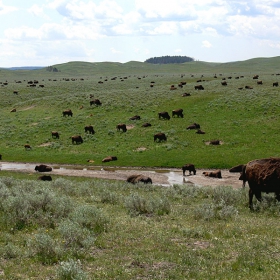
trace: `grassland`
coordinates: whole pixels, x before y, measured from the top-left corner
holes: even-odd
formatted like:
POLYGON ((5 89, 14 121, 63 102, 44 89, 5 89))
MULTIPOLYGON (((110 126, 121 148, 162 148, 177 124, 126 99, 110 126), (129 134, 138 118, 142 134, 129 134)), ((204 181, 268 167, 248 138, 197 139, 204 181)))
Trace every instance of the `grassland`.
MULTIPOLYGON (((273 82, 279 81, 279 57, 268 59, 262 58, 248 61, 222 64, 200 62, 161 66, 132 62, 124 64, 114 63, 93 63, 74 62, 56 66, 60 72, 50 73, 45 70, 27 71, 14 71, 0 70, 0 82, 8 81, 8 85, 0 87, 1 100, 0 105, 0 151, 5 161, 87 164, 87 159, 95 160, 91 165, 101 165, 103 157, 115 154, 119 160, 110 162, 105 165, 163 167, 181 167, 183 163, 192 162, 199 168, 227 168, 252 159, 279 155, 279 120, 280 106, 279 87, 272 87, 273 82), (158 119, 158 111, 171 111, 178 108, 184 109, 184 118, 158 119), (185 128, 193 122, 199 123, 206 134, 200 135, 185 128), (167 136, 167 142, 154 143, 153 134, 163 131, 167 136), (85 141, 81 145, 72 144, 70 135, 81 134, 85 141), (123 122, 132 127, 126 133, 116 132, 116 125, 123 122), (90 95, 101 100, 102 106, 89 106, 90 95), (85 134, 84 125, 93 125, 96 132, 93 136, 85 134), (38 80, 44 87, 27 87, 28 80, 38 80), (215 146, 205 145, 208 140, 220 139, 223 145, 215 146), (170 85, 176 85, 182 81, 188 82, 182 89, 170 90, 170 85), (69 108, 73 110, 73 117, 62 117, 62 111, 69 108), (200 78, 205 91, 195 91, 194 86, 200 78), (260 86, 251 78, 257 73, 264 84, 260 86), (51 138, 51 130, 60 131, 60 139, 51 138), (128 121, 133 115, 141 115, 141 121, 128 121), (140 127, 146 121, 153 125, 147 128, 140 127), (221 79, 226 78, 228 86, 221 86, 221 79), (24 150, 26 142, 32 146, 31 150, 24 150), (190 97, 181 97, 184 92, 192 93, 190 97), (254 88, 238 90, 246 85, 254 88), (10 112, 12 108, 17 108, 15 113, 10 112)), ((66 179, 53 175, 53 182, 37 181, 39 175, 0 171, 0 279, 59 279, 238 279, 279 279, 279 225, 280 205, 272 196, 264 194, 264 200, 261 204, 254 201, 253 211, 248 210, 248 188, 235 190, 228 186, 214 188, 208 187, 199 188, 187 184, 168 187, 138 185, 131 185, 126 182, 73 177, 66 179)))
POLYGON ((272 87, 273 82, 279 81, 278 68, 280 57, 267 59, 261 58, 248 61, 218 64, 219 63, 192 62, 179 65, 153 65, 139 62, 119 63, 95 63, 73 62, 56 66, 60 72, 51 73, 43 69, 30 71, 0 71, 0 82, 8 81, 8 85, 0 87, 1 103, 0 119, 1 123, 0 150, 4 160, 9 161, 84 164, 90 159, 97 165, 101 165, 103 158, 109 155, 116 155, 119 160, 105 164, 124 166, 181 167, 183 163, 192 162, 199 168, 226 168, 257 158, 280 155, 279 140, 279 118, 280 108, 279 87, 272 87), (172 118, 168 120, 158 120, 158 112, 168 111, 170 115, 172 110, 178 108, 184 109, 184 118, 172 118), (198 135, 193 131, 187 131, 186 127, 194 122, 199 123, 206 135, 198 135), (154 143, 153 135, 161 131, 167 135, 167 142, 154 143), (78 133, 85 139, 82 145, 73 145, 69 137, 78 133), (116 131, 117 123, 124 123, 133 128, 124 133, 116 131), (101 100, 102 106, 90 106, 90 95, 101 100), (93 125, 96 133, 91 136, 84 132, 85 125, 93 125), (170 91, 170 85, 178 85, 182 80, 188 83, 181 89, 170 91), (28 80, 37 80, 45 87, 28 87, 28 80), (221 146, 209 146, 204 143, 216 139, 223 141, 221 146), (201 78, 205 91, 195 91, 194 87, 201 78), (61 117, 64 109, 72 109, 73 117, 61 117), (61 135, 60 140, 51 138, 51 130, 57 130, 61 135), (259 85, 251 78, 257 74, 264 85, 259 85), (141 115, 141 121, 129 121, 133 115, 141 115), (32 150, 26 151, 22 146, 27 143, 32 146, 32 150), (145 122, 150 122, 153 126, 146 128, 140 127, 145 122), (222 77, 226 79, 228 86, 221 86, 222 77), (191 93, 190 97, 181 97, 184 92, 191 93), (252 85, 252 90, 238 88, 252 85), (14 107, 18 111, 14 113, 10 112, 14 107), (154 81, 154 88, 149 86, 154 81), (12 94, 16 90, 20 94, 12 94))

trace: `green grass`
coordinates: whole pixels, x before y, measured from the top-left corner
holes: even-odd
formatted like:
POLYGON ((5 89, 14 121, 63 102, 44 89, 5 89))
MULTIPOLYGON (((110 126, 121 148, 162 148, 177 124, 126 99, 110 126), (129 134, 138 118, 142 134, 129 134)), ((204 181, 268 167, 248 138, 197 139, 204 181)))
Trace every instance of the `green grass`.
POLYGON ((209 187, 199 188, 188 185, 175 185, 169 188, 156 186, 134 185, 124 182, 82 178, 65 179, 57 177, 51 182, 40 182, 25 174, 3 172, 0 181, 0 224, 1 228, 0 239, 0 279, 178 279, 277 279, 279 272, 279 228, 278 224, 280 209, 272 196, 266 195, 262 204, 256 203, 253 211, 249 211, 247 190, 236 190, 226 186, 213 189, 209 187))
POLYGON ((279 88, 272 87, 272 83, 279 80, 278 72, 279 57, 268 59, 262 58, 246 61, 227 63, 216 63, 194 62, 177 65, 153 65, 139 62, 119 63, 97 63, 71 62, 66 64, 56 65, 60 72, 51 74, 44 69, 29 71, 0 70, 0 82, 8 81, 8 85, 0 87, 1 102, 0 107, 0 151, 5 161, 42 162, 50 163, 87 164, 88 159, 94 160, 94 165, 102 165, 102 159, 110 155, 118 156, 118 160, 105 165, 160 167, 179 167, 191 161, 198 168, 227 168, 253 159, 280 155, 279 140, 279 125, 280 105, 279 88), (178 108, 184 109, 184 118, 172 118, 168 120, 158 120, 158 112, 168 111, 170 115, 172 110, 178 108), (199 123, 206 134, 198 135, 193 131, 187 131, 185 127, 194 122, 199 123), (163 131, 167 136, 167 142, 154 143, 153 134, 163 131), (72 145, 70 137, 78 133, 85 139, 82 145, 72 145), (116 131, 116 125, 122 122, 134 127, 125 133, 116 131), (101 100, 102 106, 97 107, 89 105, 90 95, 101 100), (93 125, 96 132, 93 136, 85 134, 83 127, 87 125, 93 125), (45 87, 27 88, 28 80, 37 80, 45 87), (185 88, 170 91, 170 85, 176 85, 181 81, 187 81, 185 88), (200 92, 193 89, 198 79, 202 79, 205 90, 200 92), (209 146, 204 143, 217 139, 223 141, 221 146, 209 146), (69 108, 73 110, 73 117, 62 117, 62 111, 69 108), (60 139, 51 139, 51 130, 58 130, 61 135, 60 139), (264 85, 257 85, 252 76, 258 73, 264 85), (129 121, 133 115, 141 115, 141 121, 129 121), (237 90, 246 85, 254 86, 252 90, 237 90), (32 146, 32 150, 26 151, 23 146, 26 142, 32 146), (146 128, 140 127, 145 122, 150 122, 153 126, 146 128), (228 83, 226 87, 221 86, 221 80, 225 77, 228 83), (181 97, 184 92, 192 93, 190 97, 181 97), (19 90, 19 95, 13 94, 13 90, 19 90), (152 81, 155 82, 153 88, 149 87, 152 81), (16 107, 17 113, 9 112, 16 107), (143 151, 137 151, 141 147, 147 148, 143 151), (234 79, 241 76, 245 78, 234 79))

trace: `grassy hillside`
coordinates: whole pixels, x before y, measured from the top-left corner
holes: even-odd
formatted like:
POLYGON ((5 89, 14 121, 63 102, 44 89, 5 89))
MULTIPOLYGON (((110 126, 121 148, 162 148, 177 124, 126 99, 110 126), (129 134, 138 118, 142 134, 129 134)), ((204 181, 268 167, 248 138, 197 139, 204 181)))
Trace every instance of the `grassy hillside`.
POLYGON ((259 58, 241 62, 223 63, 192 62, 178 65, 154 65, 140 62, 116 63, 107 62, 101 63, 73 62, 54 66, 60 71, 56 73, 49 72, 45 69, 28 71, 16 71, 0 70, 0 77, 0 119, 1 123, 0 134, 0 152, 3 156, 3 160, 10 161, 86 164, 88 159, 95 161, 90 165, 101 165, 104 157, 111 155, 117 156, 118 160, 105 165, 131 166, 181 167, 185 163, 192 162, 199 168, 227 168, 257 158, 275 156, 280 156, 279 139, 280 87, 272 87, 273 82, 279 81, 279 57, 273 58, 259 58), (177 108, 184 109, 184 118, 158 119, 158 112, 165 111, 170 113, 177 108), (201 136, 185 128, 195 122, 207 133, 201 136), (161 131, 167 135, 167 142, 154 142, 153 135, 161 131), (72 144, 70 137, 77 134, 83 137, 84 143, 79 145, 72 144), (129 128, 126 133, 116 131, 117 123, 125 123, 129 128), (102 106, 90 106, 90 95, 101 100, 102 106), (92 135, 84 133, 85 125, 93 125, 96 133, 92 135), (66 109, 71 109, 74 117, 63 117, 61 112, 66 109), (54 130, 60 131, 61 139, 53 139, 50 133, 54 130), (218 146, 206 145, 209 141, 219 139, 222 144, 218 146), (28 80, 38 80, 37 87, 28 87, 28 80), (201 91, 193 90, 196 84, 202 84, 206 90, 201 91), (264 84, 260 85, 252 77, 257 74, 264 84), (140 115, 141 120, 137 121, 128 120, 135 115, 140 115), (141 127, 144 122, 149 122, 153 125, 147 128, 141 127), (31 144, 32 150, 24 150, 25 143, 31 144), (179 89, 178 84, 183 81, 187 84, 179 89), (222 86, 221 82, 224 77, 228 86, 222 86), (182 93, 191 93, 189 97, 182 97, 182 93), (173 83, 177 90, 169 90, 173 83), (9 112, 16 107, 16 113, 9 112), (244 89, 249 85, 254 89, 244 89))

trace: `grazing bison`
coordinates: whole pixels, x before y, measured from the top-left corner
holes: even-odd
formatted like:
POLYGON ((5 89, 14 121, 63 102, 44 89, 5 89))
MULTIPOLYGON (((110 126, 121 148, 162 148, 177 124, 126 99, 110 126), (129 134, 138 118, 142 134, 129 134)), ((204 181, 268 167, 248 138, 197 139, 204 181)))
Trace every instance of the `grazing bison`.
POLYGON ((176 114, 177 117, 182 117, 183 119, 183 109, 175 109, 177 110, 172 110, 172 116, 173 118, 176 114))
POLYGON ((242 173, 239 179, 243 181, 243 188, 247 180, 249 187, 249 207, 252 208, 253 204, 252 202, 254 194, 258 201, 262 201, 261 192, 265 192, 267 193, 274 192, 277 200, 280 201, 280 158, 267 158, 263 159, 257 159, 249 162, 245 165, 243 167, 242 173))
POLYGON ((220 85, 227 86, 227 82, 225 81, 224 81, 220 83, 222 84, 220 85))
POLYGON ((193 87, 195 88, 193 89, 198 90, 204 90, 204 87, 201 85, 197 85, 193 87))
POLYGON ((187 130, 196 129, 200 129, 200 125, 196 123, 194 123, 192 124, 187 127, 187 130))
POLYGON ((14 108, 9 112, 16 112, 16 108, 14 108))
POLYGON ((163 133, 158 133, 154 135, 154 143, 156 140, 161 141, 167 141, 167 138, 165 134, 163 133))
POLYGON ((262 85, 264 83, 260 80, 258 80, 257 83, 258 85, 262 85))
POLYGON ((64 118, 66 116, 71 116, 72 118, 73 114, 71 110, 72 109, 67 109, 69 110, 64 110, 63 113, 64 118))
POLYGON ((278 82, 274 82, 273 85, 273 87, 278 87, 279 86, 278 82))
POLYGON ((259 77, 259 75, 255 75, 254 74, 253 79, 258 79, 259 77))
POLYGON ((139 115, 136 115, 132 117, 128 120, 140 120, 141 119, 139 115))
POLYGON ((170 114, 169 116, 168 112, 159 112, 158 115, 159 119, 163 118, 161 119, 166 119, 170 120, 170 114))
POLYGON ((39 176, 38 179, 38 180, 47 181, 52 181, 52 177, 49 175, 41 175, 43 176, 39 176))
POLYGON ((246 85, 245 88, 246 89, 253 89, 253 87, 251 86, 246 85))
POLYGON ((93 99, 95 100, 90 100, 90 105, 95 105, 99 106, 102 105, 102 104, 99 99, 93 99))
POLYGON ((59 139, 59 133, 57 131, 53 131, 51 132, 52 138, 56 138, 59 139))
POLYGON ((143 183, 148 184, 148 183, 152 184, 152 179, 149 177, 142 175, 138 174, 136 175, 132 175, 127 178, 127 182, 135 184, 138 183, 142 182, 143 183))
POLYGON ((52 167, 42 164, 40 165, 36 165, 34 170, 40 172, 48 172, 52 171, 52 167))
POLYGON ((205 134, 205 132, 200 129, 199 129, 195 132, 198 134, 205 134))
POLYGON ((128 131, 127 130, 126 124, 118 124, 116 127, 118 131, 122 130, 124 132, 128 131))
POLYGON ((89 132, 90 134, 94 134, 95 133, 94 129, 92 125, 88 125, 90 126, 85 126, 84 128, 85 132, 89 132))
POLYGON ((71 137, 72 141, 72 144, 76 143, 77 144, 83 143, 83 140, 81 136, 80 135, 76 135, 71 137))
POLYGON ((30 145, 29 144, 25 144, 24 147, 26 150, 30 149, 28 150, 32 149, 30 145))
POLYGON ((150 127, 151 125, 151 124, 147 122, 148 123, 145 123, 141 126, 144 127, 150 127))
POLYGON ((182 166, 183 174, 184 177, 185 175, 185 171, 188 170, 189 172, 189 174, 190 176, 192 171, 195 176, 196 174, 196 170, 194 165, 192 164, 186 164, 182 166))
POLYGON ((218 171, 203 172, 203 175, 210 177, 218 178, 222 178, 221 171, 222 170, 216 170, 218 171))

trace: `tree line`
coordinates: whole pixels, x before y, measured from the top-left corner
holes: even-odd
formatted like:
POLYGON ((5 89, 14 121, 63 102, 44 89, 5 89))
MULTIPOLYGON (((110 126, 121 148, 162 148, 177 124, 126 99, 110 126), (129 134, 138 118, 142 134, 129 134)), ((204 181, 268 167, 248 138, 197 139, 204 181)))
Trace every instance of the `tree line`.
POLYGON ((155 64, 165 64, 182 63, 194 61, 194 59, 190 57, 186 56, 162 56, 160 57, 156 57, 150 58, 146 60, 145 61, 145 62, 155 64))

